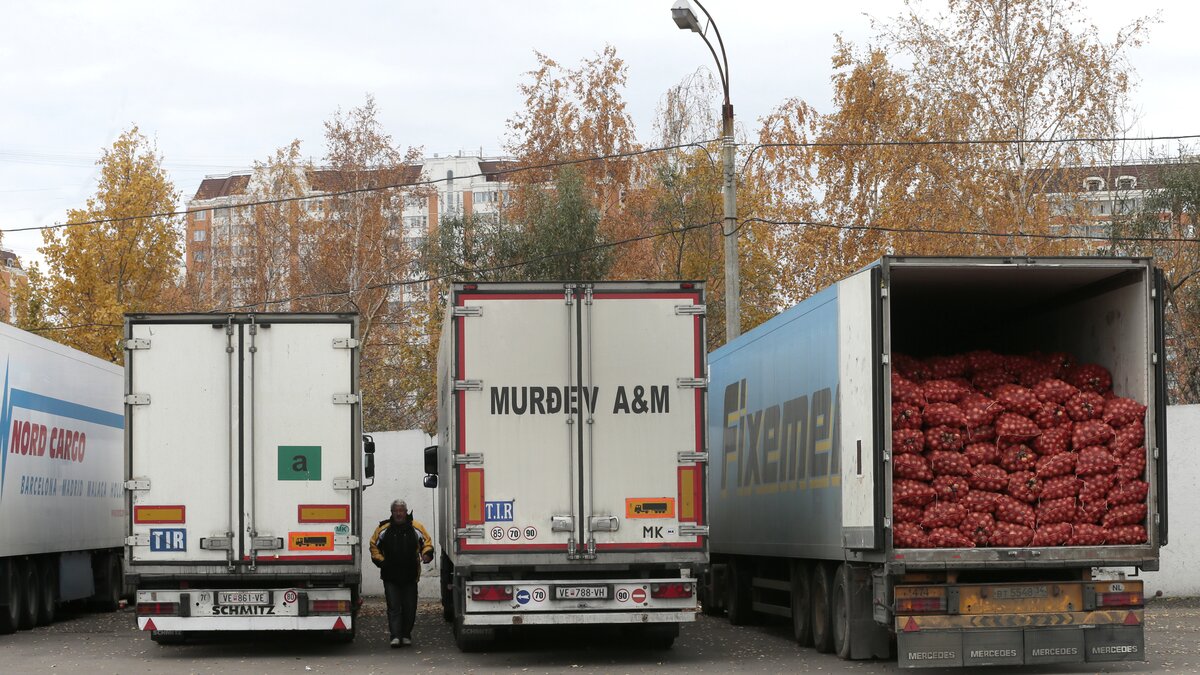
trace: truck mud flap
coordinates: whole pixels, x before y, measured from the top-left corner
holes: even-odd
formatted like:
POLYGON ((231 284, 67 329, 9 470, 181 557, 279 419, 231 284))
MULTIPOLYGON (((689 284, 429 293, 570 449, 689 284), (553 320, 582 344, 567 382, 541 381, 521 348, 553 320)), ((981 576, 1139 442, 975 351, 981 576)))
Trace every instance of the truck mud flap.
POLYGON ((1107 625, 1109 626, 1098 626, 1084 630, 1084 641, 1086 649, 1086 661, 1091 662, 1124 661, 1145 661, 1144 644, 1144 633, 1142 625, 1130 626, 1107 625))
POLYGON ((1018 665, 1023 664, 1023 630, 989 630, 987 631, 964 631, 962 638, 962 665, 967 666, 1018 665))
POLYGON ((897 637, 897 657, 899 668, 905 668, 960 667, 964 665, 963 656, 963 640, 961 631, 922 631, 918 633, 900 633, 897 637))
POLYGON ((1084 640, 1085 630, 1078 628, 1055 629, 1049 628, 1029 629, 1024 631, 1025 659, 1026 664, 1076 663, 1083 662, 1085 653, 1084 640))

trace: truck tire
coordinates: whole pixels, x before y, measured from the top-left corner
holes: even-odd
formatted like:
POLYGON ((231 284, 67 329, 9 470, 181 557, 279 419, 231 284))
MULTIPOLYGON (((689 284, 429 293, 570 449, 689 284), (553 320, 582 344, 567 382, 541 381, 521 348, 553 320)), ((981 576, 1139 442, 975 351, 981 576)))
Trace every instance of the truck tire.
POLYGON ((36 564, 33 560, 24 559, 19 567, 19 578, 24 589, 20 613, 19 628, 24 630, 35 627, 38 615, 40 587, 36 564))
POLYGON ((5 603, 0 606, 0 634, 7 634, 15 631, 19 628, 20 618, 20 609, 24 602, 24 590, 18 575, 20 565, 16 559, 11 558, 0 562, 0 602, 5 603))
POLYGON ((793 637, 799 646, 807 647, 812 645, 813 637, 812 633, 811 578, 811 571, 809 565, 802 561, 793 561, 791 565, 791 604, 793 637))
POLYGON ((58 601, 59 580, 57 556, 50 555, 44 558, 38 563, 39 587, 37 625, 45 625, 51 623, 55 620, 58 601))
POLYGON ((832 622, 831 618, 833 576, 828 565, 823 563, 816 563, 813 570, 812 595, 812 631, 814 647, 821 653, 829 653, 833 651, 832 622))
POLYGON ((849 660, 851 655, 850 608, 850 573, 847 565, 842 564, 837 567, 834 581, 831 613, 833 645, 835 653, 843 660, 849 660))
POLYGON ((752 596, 752 566, 748 561, 736 560, 729 567, 729 574, 730 582, 727 589, 726 606, 729 622, 733 625, 738 626, 751 624, 753 619, 752 596))
POLYGON ((444 552, 441 554, 440 571, 440 597, 442 609, 442 616, 444 620, 449 623, 453 622, 455 618, 454 603, 454 591, 453 564, 444 552))
POLYGON ((120 556, 113 554, 100 554, 94 560, 93 564, 94 576, 96 580, 96 593, 93 597, 92 603, 97 610, 105 612, 116 611, 119 607, 123 589, 123 581, 120 556))

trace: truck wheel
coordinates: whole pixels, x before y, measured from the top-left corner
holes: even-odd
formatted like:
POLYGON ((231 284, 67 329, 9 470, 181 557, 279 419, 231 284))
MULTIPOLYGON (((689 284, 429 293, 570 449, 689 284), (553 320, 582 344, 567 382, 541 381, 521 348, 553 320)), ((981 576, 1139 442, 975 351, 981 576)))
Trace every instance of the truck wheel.
POLYGON ((32 560, 26 559, 21 562, 19 576, 23 589, 19 626, 23 630, 32 628, 36 623, 38 615, 40 588, 36 564, 32 560))
POLYGON ((831 613, 832 599, 832 575, 828 565, 818 562, 814 567, 811 587, 812 595, 812 627, 813 643, 818 652, 829 653, 833 651, 833 643, 831 613))
POLYGON ((108 612, 116 611, 119 607, 123 588, 123 582, 120 556, 113 554, 105 554, 98 556, 94 563, 94 568, 96 580, 96 593, 93 597, 93 604, 99 611, 108 612))
POLYGON ((455 618, 454 607, 454 592, 453 565, 448 556, 442 552, 440 567, 440 595, 442 610, 442 616, 445 622, 453 622, 455 618))
POLYGON ((12 633, 18 629, 20 621, 20 610, 23 603, 24 588, 21 584, 18 574, 20 565, 16 559, 11 558, 0 563, 0 602, 4 603, 0 608, 0 634, 12 633))
POLYGON ((851 641, 849 613, 850 609, 850 580, 849 568, 843 564, 838 566, 833 586, 832 609, 831 617, 832 621, 832 633, 834 650, 841 659, 849 661, 851 652, 851 641))
POLYGON ((748 561, 736 560, 730 566, 730 580, 726 600, 727 615, 731 624, 736 626, 749 625, 753 619, 752 596, 752 566, 748 561))
POLYGON ((791 604, 793 637, 799 646, 807 647, 812 645, 811 571, 808 564, 801 561, 793 561, 791 568, 791 604))
POLYGON ((51 623, 55 620, 58 601, 59 576, 58 571, 58 556, 48 556, 37 565, 39 573, 39 602, 37 624, 42 625, 51 623))

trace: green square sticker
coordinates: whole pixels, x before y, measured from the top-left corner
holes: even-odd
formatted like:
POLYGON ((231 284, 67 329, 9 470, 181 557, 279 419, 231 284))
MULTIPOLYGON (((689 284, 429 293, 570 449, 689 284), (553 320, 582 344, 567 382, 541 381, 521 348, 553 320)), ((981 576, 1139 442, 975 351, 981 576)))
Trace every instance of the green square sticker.
POLYGON ((285 480, 315 481, 321 479, 321 446, 278 446, 278 480, 285 480))

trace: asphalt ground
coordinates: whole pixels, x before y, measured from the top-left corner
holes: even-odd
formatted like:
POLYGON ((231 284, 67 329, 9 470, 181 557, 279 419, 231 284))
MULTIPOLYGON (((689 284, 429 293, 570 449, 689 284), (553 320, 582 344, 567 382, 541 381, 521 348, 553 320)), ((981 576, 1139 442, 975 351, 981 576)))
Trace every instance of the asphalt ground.
MULTIPOLYGON (((640 645, 618 630, 557 626, 528 630, 500 640, 486 653, 462 654, 455 647, 450 625, 442 621, 438 604, 422 602, 411 648, 389 649, 383 600, 369 597, 359 617, 359 633, 352 645, 333 644, 310 635, 291 634, 223 635, 177 646, 161 646, 151 641, 148 633, 138 631, 131 608, 103 615, 72 609, 52 625, 0 637, 0 673, 548 673, 730 673, 890 673, 898 670, 894 661, 845 662, 792 642, 789 627, 778 623, 733 628, 726 620, 701 616, 694 624, 686 624, 671 650, 659 650, 640 645)), ((1146 608, 1146 648, 1150 662, 1027 667, 1017 672, 1031 674, 1113 672, 1164 673, 1200 672, 1200 599, 1158 599, 1146 608)), ((1013 669, 989 668, 969 672, 1006 673, 1013 669)), ((921 670, 925 673, 964 673, 968 670, 921 670)))

